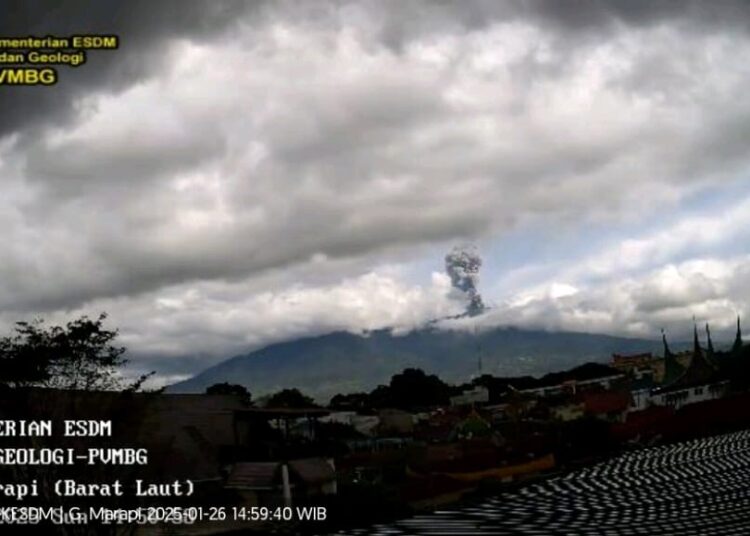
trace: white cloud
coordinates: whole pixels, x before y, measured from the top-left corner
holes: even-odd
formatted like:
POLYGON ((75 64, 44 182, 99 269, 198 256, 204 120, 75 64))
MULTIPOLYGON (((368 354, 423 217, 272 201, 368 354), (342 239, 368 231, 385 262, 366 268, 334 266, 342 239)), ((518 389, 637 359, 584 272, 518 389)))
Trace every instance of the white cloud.
MULTIPOLYGON (((335 284, 315 286, 299 284, 276 290, 254 292, 252 282, 210 282, 174 286, 131 298, 103 299, 88 303, 80 309, 55 313, 47 318, 50 322, 63 323, 69 316, 101 311, 112 311, 107 325, 119 327, 121 343, 138 358, 136 365, 139 370, 154 368, 171 370, 170 360, 179 360, 179 367, 187 364, 182 359, 198 360, 204 366, 232 355, 288 339, 341 330, 359 333, 382 328, 393 328, 397 331, 408 331, 430 320, 460 313, 466 308, 466 301, 458 298, 451 291, 450 280, 446 274, 434 273, 428 286, 406 284, 397 267, 381 267, 376 271, 371 271, 335 284)), ((6 313, 0 316, 6 329, 18 318, 6 313)))
POLYGON ((541 285, 501 304, 480 321, 484 325, 509 324, 523 327, 655 337, 660 328, 666 328, 682 336, 692 327, 692 316, 700 322, 709 322, 720 331, 733 329, 736 314, 750 315, 750 289, 745 274, 750 273, 750 255, 726 259, 694 259, 676 264, 670 264, 633 276, 614 276, 604 281, 598 280, 566 292, 555 292, 560 286, 554 283, 548 286, 541 285))
POLYGON ((728 245, 746 238, 750 201, 740 200, 726 211, 697 217, 681 211, 694 196, 743 181, 750 161, 745 145, 750 107, 746 103, 750 41, 745 33, 702 24, 699 7, 686 14, 605 8, 577 21, 549 6, 515 10, 513 6, 425 4, 416 19, 408 5, 386 9, 367 2, 301 7, 283 2, 265 6, 252 16, 212 13, 224 24, 208 38, 172 30, 151 52, 154 69, 139 71, 134 83, 92 86, 96 90, 71 92, 72 114, 65 123, 33 124, 0 141, 0 171, 2 175, 0 301, 6 320, 37 312, 59 319, 78 311, 108 310, 137 354, 180 356, 185 350, 213 358, 270 341, 333 329, 363 330, 392 324, 404 328, 453 310, 440 277, 424 288, 398 273, 383 273, 382 265, 422 262, 426 251, 468 238, 500 243, 509 231, 544 225, 552 242, 557 233, 631 227, 593 253, 587 248, 559 261, 557 274, 535 269, 537 258, 525 259, 511 293, 497 297, 494 320, 573 329, 651 333, 656 325, 692 311, 707 315, 745 307, 741 279, 746 265, 728 245), (666 225, 653 216, 672 212, 666 225))
MULTIPOLYGON (((230 37, 201 43, 182 38, 164 49, 172 60, 164 70, 122 92, 92 94, 80 101, 83 112, 72 126, 50 130, 32 145, 14 148, 22 185, 33 194, 25 220, 10 227, 10 234, 53 235, 35 248, 11 254, 6 264, 14 273, 0 299, 7 308, 72 305, 84 299, 153 290, 184 281, 246 276, 271 268, 287 268, 320 253, 333 258, 382 256, 390 249, 444 241, 461 236, 492 236, 529 220, 543 218, 549 225, 620 221, 676 203, 708 179, 722 174, 727 161, 686 174, 697 144, 720 136, 729 99, 744 95, 745 78, 737 73, 723 77, 734 63, 718 54, 708 59, 698 52, 705 47, 726 48, 721 39, 710 35, 686 41, 675 27, 614 32, 610 39, 577 48, 554 47, 556 37, 530 22, 501 22, 461 35, 416 39, 399 51, 384 46, 366 28, 328 27, 293 20, 237 29, 230 37), (644 89, 624 80, 639 76, 643 54, 660 58, 678 43, 686 56, 679 59, 703 74, 687 81, 691 94, 668 80, 644 89), (696 107, 717 114, 698 129, 693 111, 696 107), (54 274, 65 285, 37 285, 54 274), (652 97, 656 90, 679 98, 665 100, 652 97), (80 270, 80 266, 96 266, 96 275, 80 270)), ((652 256, 647 244, 624 242, 617 267, 652 256)), ((593 259, 591 271, 611 269, 593 259)), ((742 39, 733 44, 738 51, 750 46, 742 39)))

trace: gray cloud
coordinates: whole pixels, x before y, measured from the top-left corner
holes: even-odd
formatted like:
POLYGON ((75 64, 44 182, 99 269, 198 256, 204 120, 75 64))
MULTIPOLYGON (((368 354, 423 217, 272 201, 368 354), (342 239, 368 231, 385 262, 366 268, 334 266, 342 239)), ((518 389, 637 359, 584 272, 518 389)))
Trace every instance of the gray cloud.
MULTIPOLYGON (((14 3, 0 30, 4 34, 110 32, 122 34, 121 50, 91 53, 91 62, 76 70, 64 69, 55 89, 12 89, 0 97, 0 172, 4 194, 0 204, 0 304, 7 314, 66 313, 93 308, 120 309, 133 346, 173 357, 196 345, 173 343, 194 331, 222 350, 338 327, 349 329, 391 321, 384 307, 372 306, 372 316, 337 308, 314 288, 337 295, 337 283, 372 272, 372 266, 413 262, 415 253, 468 239, 500 239, 510 230, 540 225, 554 233, 636 223, 680 207, 686 199, 737 181, 750 162, 743 143, 750 110, 745 104, 749 73, 741 60, 750 52, 745 3, 601 2, 305 2, 171 2, 86 5, 71 2, 45 11, 32 2, 14 3), (317 296, 303 314, 355 319, 325 323, 299 320, 289 329, 255 316, 223 317, 235 302, 266 308, 261 281, 272 281, 275 296, 317 296), (191 315, 168 314, 177 322, 158 322, 166 312, 153 306, 162 297, 214 284, 191 315), (221 330, 223 320, 264 334, 254 341, 221 330), (220 319, 206 323, 221 336, 211 337, 194 327, 215 315, 220 319)), ((548 296, 530 301, 519 318, 551 326, 586 317, 596 326, 653 321, 693 304, 719 301, 733 286, 693 274, 680 290, 661 287, 660 279, 631 283, 632 299, 617 303, 591 289, 578 296, 548 296), (623 304, 620 317, 606 312, 623 304)), ((625 243, 569 269, 597 274, 606 282, 612 272, 656 258, 666 265, 685 250, 677 238, 658 247, 625 243)), ((422 320, 448 307, 439 289, 437 297, 415 297, 422 320)), ((388 296, 388 284, 372 287, 388 296)), ((393 284, 413 288, 395 276, 393 284)), ((403 312, 399 322, 414 321, 403 312)))
POLYGON ((26 88, 18 87, 4 93, 0 103, 0 114, 3 118, 0 135, 37 126, 44 126, 54 121, 72 120, 77 112, 74 105, 76 99, 94 91, 120 91, 165 67, 165 51, 174 39, 208 39, 227 29, 230 25, 259 6, 262 2, 227 1, 211 2, 173 0, 120 2, 112 0, 94 3, 76 0, 66 2, 10 0, 3 5, 5 15, 0 21, 0 35, 7 36, 47 35, 118 34, 122 37, 120 50, 116 51, 93 51, 88 54, 87 63, 79 68, 60 68, 60 76, 53 92, 35 87, 26 88))
POLYGON ((93 91, 120 91, 167 67, 169 42, 179 39, 202 40, 214 38, 238 23, 261 24, 282 20, 319 26, 323 31, 335 31, 350 24, 366 23, 381 44, 400 50, 412 41, 453 33, 459 35, 488 28, 494 24, 520 22, 539 25, 549 32, 559 33, 563 42, 576 42, 572 34, 590 30, 600 37, 621 26, 648 27, 664 23, 687 25, 698 31, 725 31, 731 28, 746 30, 750 19, 750 6, 739 0, 704 2, 650 1, 608 2, 591 0, 563 3, 548 0, 499 2, 480 0, 469 3, 419 1, 389 5, 386 10, 380 2, 321 1, 303 4, 287 2, 224 0, 212 2, 169 0, 120 2, 112 0, 94 4, 76 0, 69 2, 12 0, 4 5, 7 16, 0 21, 0 35, 67 35, 87 33, 115 33, 123 36, 121 49, 116 53, 92 52, 84 69, 65 69, 55 92, 19 87, 0 101, 0 112, 4 119, 1 134, 74 117, 77 112, 73 105, 76 99, 93 91))

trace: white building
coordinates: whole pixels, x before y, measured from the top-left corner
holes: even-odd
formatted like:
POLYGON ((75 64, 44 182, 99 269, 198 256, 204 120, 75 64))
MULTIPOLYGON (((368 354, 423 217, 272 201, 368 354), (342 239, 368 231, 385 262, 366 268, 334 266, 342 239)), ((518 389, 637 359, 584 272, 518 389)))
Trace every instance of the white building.
POLYGON ((489 402, 489 390, 483 386, 476 386, 471 389, 464 391, 459 395, 450 397, 450 406, 460 406, 476 404, 485 404, 489 402))

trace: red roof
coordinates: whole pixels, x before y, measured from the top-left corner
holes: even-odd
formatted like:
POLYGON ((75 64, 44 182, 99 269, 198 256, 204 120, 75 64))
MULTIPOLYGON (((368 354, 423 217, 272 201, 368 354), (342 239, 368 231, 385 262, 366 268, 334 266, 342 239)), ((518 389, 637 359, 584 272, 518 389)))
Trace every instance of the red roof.
POLYGON ((631 402, 631 396, 629 392, 625 391, 606 391, 600 392, 586 393, 582 394, 585 412, 592 414, 606 414, 625 411, 629 406, 631 402))

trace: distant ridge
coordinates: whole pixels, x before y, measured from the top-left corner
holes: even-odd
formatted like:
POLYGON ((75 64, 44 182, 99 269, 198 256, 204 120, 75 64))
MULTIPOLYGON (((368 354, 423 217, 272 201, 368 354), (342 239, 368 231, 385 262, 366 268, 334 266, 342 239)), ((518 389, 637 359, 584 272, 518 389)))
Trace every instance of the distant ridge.
POLYGON ((274 344, 244 355, 237 356, 211 367, 191 378, 168 387, 167 392, 202 392, 213 383, 226 382, 244 384, 255 397, 289 387, 297 387, 324 403, 334 394, 370 390, 382 383, 387 383, 392 375, 407 367, 418 367, 449 382, 467 381, 478 373, 480 353, 483 372, 499 376, 538 375, 571 367, 588 361, 607 362, 613 353, 661 352, 661 341, 572 332, 552 332, 511 328, 497 328, 478 332, 441 330, 428 327, 401 335, 395 335, 389 330, 377 330, 364 335, 339 332, 274 344))

